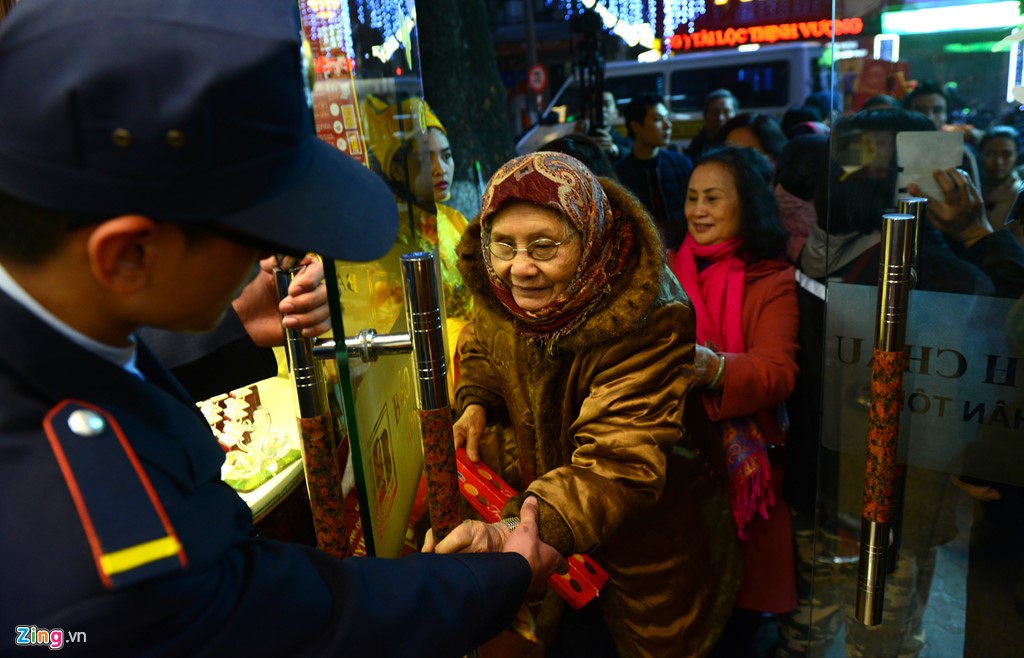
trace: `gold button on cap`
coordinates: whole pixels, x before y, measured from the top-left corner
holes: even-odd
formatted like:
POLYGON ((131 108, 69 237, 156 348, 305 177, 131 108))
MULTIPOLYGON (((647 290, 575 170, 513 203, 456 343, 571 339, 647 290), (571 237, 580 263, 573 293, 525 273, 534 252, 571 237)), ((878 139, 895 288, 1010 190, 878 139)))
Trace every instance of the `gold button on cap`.
POLYGON ((184 134, 179 130, 173 129, 168 131, 165 138, 168 145, 174 148, 180 148, 184 146, 185 140, 184 134))
POLYGON ((98 435, 105 430, 106 423, 103 417, 99 414, 93 411, 80 409, 71 413, 68 418, 68 428, 77 435, 85 437, 98 435))
POLYGON ((119 128, 113 131, 112 136, 112 140, 115 146, 124 148, 130 146, 133 140, 132 134, 127 129, 119 128))

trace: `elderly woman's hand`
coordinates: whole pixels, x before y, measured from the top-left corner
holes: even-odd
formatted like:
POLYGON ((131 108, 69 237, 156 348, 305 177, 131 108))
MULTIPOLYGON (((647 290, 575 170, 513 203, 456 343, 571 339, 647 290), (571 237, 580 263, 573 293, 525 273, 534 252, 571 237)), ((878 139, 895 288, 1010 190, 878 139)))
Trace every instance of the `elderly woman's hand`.
POLYGON ((486 424, 486 409, 478 404, 471 404, 466 407, 461 417, 454 424, 453 431, 456 448, 465 447, 468 457, 474 462, 479 462, 479 442, 486 424))
POLYGON ((500 552, 512 531, 502 522, 490 523, 474 520, 465 520, 453 530, 440 542, 436 542, 430 528, 425 537, 422 552, 428 553, 435 552, 441 554, 467 552, 473 553, 482 552, 500 552))
MULTIPOLYGON (((714 381, 720 364, 720 360, 724 358, 712 350, 702 345, 698 344, 696 348, 695 360, 696 374, 695 385, 699 387, 706 388, 714 381)), ((717 386, 721 386, 720 382, 715 382, 717 386)))
MULTIPOLYGON (((928 217, 935 227, 960 242, 966 247, 970 247, 980 239, 994 231, 984 211, 984 206, 981 195, 966 172, 956 167, 944 170, 934 170, 933 176, 943 192, 944 200, 928 199, 928 217)), ((912 183, 907 186, 911 195, 920 196, 922 191, 918 185, 912 183)))
POLYGON ((435 543, 431 529, 427 532, 422 551, 428 553, 435 552, 441 554, 445 553, 499 551, 520 553, 529 563, 533 576, 531 581, 530 592, 544 592, 548 578, 554 573, 563 574, 568 571, 568 561, 552 547, 539 539, 538 516, 539 504, 537 498, 530 496, 524 502, 520 511, 520 523, 514 531, 502 522, 488 524, 480 521, 468 520, 459 525, 439 543, 435 543))

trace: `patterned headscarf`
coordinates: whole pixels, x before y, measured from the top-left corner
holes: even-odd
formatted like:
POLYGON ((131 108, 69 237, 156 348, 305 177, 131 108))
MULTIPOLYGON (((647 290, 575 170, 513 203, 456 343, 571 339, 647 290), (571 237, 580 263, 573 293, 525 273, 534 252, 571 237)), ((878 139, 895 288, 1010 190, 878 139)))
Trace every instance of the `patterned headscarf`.
POLYGON ((518 331, 543 345, 552 354, 557 340, 577 327, 610 291, 612 280, 621 273, 633 251, 634 227, 610 203, 598 180, 585 165, 573 157, 557 152, 536 152, 513 159, 501 167, 490 180, 483 198, 480 219, 483 229, 483 258, 493 291, 502 304, 519 320, 518 331), (563 291, 547 305, 536 311, 527 311, 516 305, 508 285, 496 275, 487 246, 491 216, 505 205, 514 201, 524 201, 557 211, 579 233, 582 251, 576 274, 563 291))

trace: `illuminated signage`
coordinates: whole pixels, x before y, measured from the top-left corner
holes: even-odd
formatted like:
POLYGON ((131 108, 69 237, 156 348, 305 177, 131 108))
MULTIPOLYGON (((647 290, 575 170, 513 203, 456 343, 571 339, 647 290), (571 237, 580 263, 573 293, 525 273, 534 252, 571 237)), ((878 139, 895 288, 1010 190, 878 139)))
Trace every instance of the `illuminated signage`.
POLYGON ((706 29, 687 34, 674 34, 670 40, 670 49, 685 51, 713 47, 735 47, 748 44, 769 44, 778 42, 829 38, 860 34, 865 26, 861 18, 849 18, 834 21, 826 19, 815 21, 803 21, 797 22, 710 30, 706 29))

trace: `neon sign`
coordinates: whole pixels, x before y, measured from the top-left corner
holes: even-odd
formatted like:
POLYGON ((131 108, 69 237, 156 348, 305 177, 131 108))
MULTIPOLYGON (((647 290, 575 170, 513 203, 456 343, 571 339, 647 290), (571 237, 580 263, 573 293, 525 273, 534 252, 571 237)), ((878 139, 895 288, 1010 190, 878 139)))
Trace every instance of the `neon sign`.
POLYGON ((862 18, 849 18, 833 21, 828 19, 756 26, 710 30, 705 29, 688 34, 676 34, 671 37, 669 43, 672 51, 684 51, 713 47, 734 47, 747 44, 768 44, 784 41, 794 41, 804 39, 818 39, 860 34, 864 27, 862 18))

